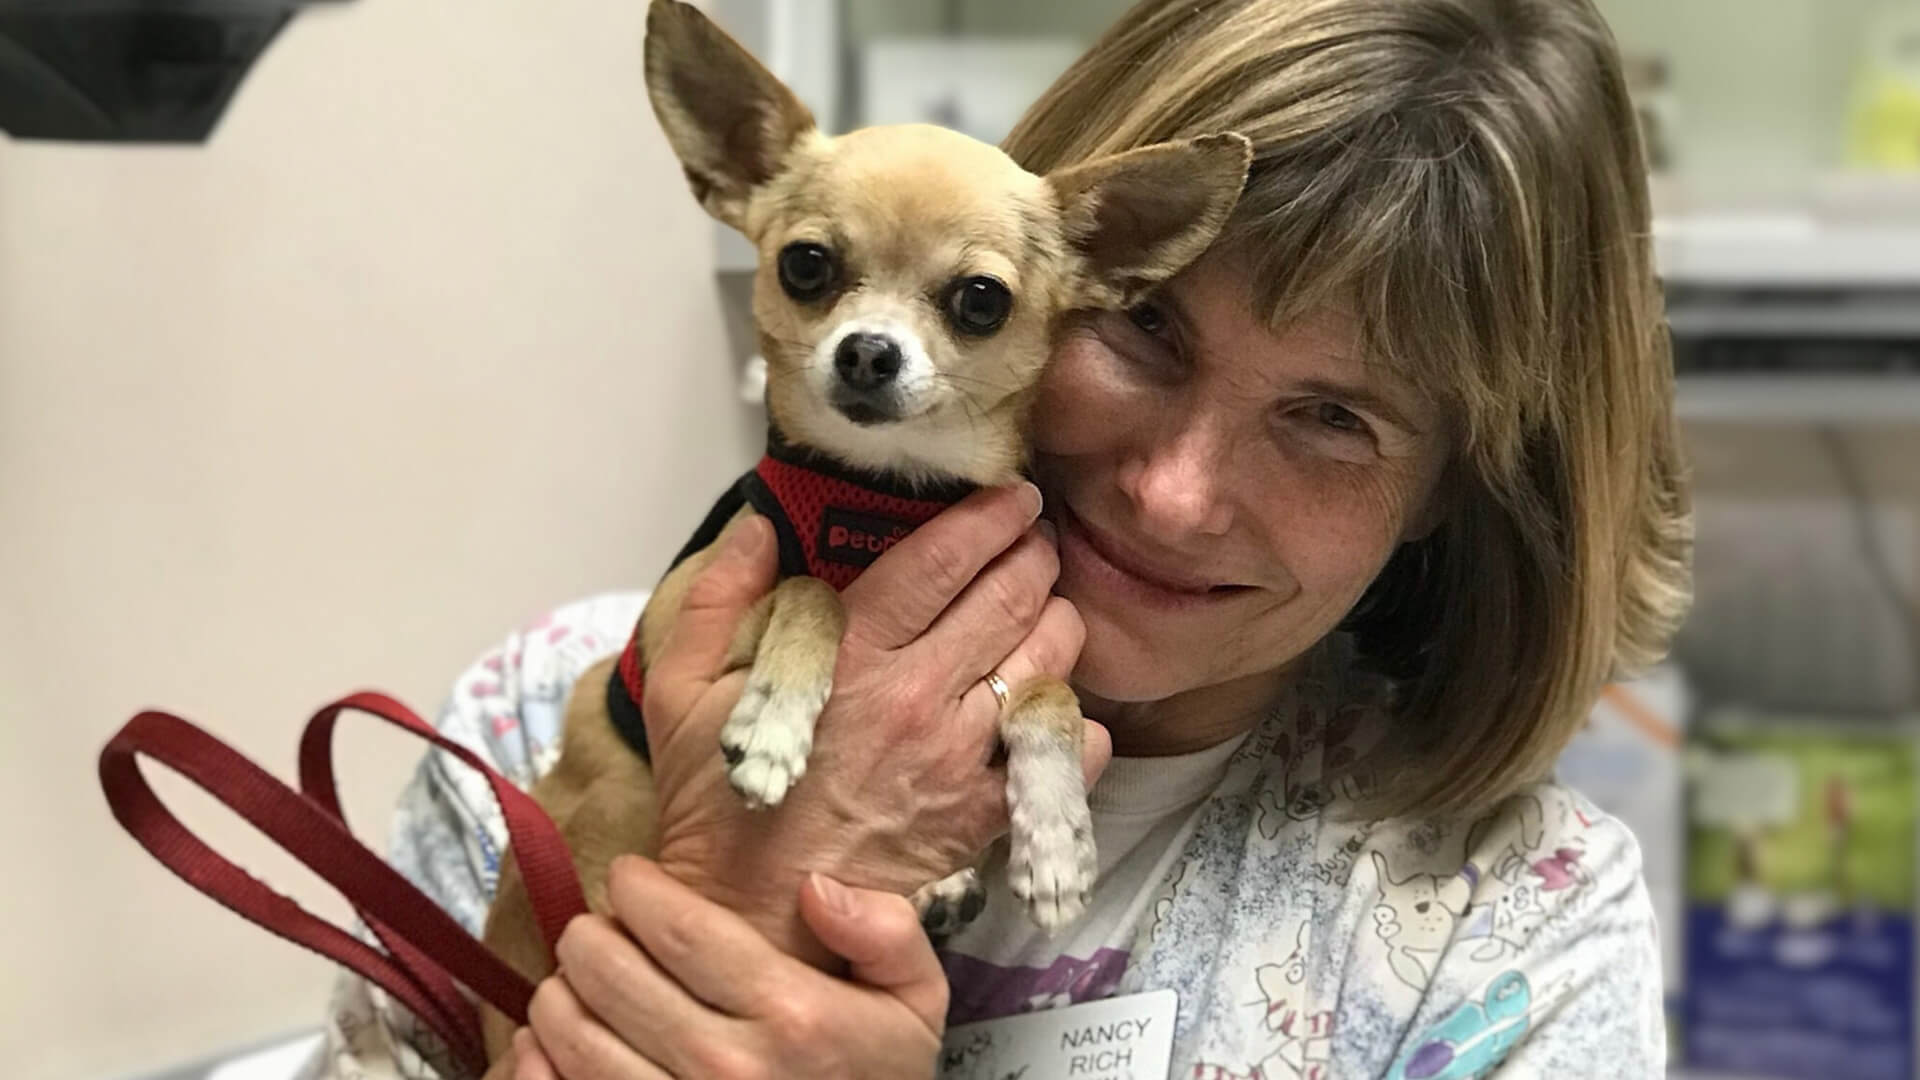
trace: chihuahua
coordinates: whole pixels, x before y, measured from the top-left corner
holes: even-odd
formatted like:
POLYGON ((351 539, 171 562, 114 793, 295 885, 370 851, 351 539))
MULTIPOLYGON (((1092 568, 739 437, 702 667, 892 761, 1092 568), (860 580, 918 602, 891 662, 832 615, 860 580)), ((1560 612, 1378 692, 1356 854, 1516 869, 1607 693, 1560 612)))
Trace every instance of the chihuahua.
MULTIPOLYGON (((750 669, 745 691, 719 736, 731 786, 753 807, 776 807, 805 772, 816 720, 828 698, 845 621, 837 589, 908 529, 973 487, 1017 483, 1027 462, 1025 424, 1055 333, 1069 312, 1129 307, 1211 245, 1239 197, 1250 160, 1247 140, 1231 133, 1147 147, 1034 176, 996 148, 935 125, 880 126, 829 138, 786 86, 690 4, 654 0, 648 15, 644 75, 656 114, 698 200, 713 217, 743 232, 760 254, 752 305, 767 370, 768 456, 717 507, 651 596, 627 649, 586 672, 567 705, 559 760, 532 790, 568 839, 592 910, 606 913, 606 869, 620 853, 651 853, 656 822, 639 705, 647 657, 657 655, 686 592, 732 524, 755 512, 775 518, 784 576, 738 629, 728 664, 750 669)), ((1054 930, 1082 912, 1097 870, 1081 765, 1082 717, 1074 694, 1060 679, 1040 678, 1005 692, 999 733, 1008 758, 1009 885, 1043 929, 1054 930)), ((486 942, 530 979, 551 971, 517 867, 507 859, 487 922, 486 942)), ((972 869, 924 888, 913 898, 934 931, 977 913, 984 894, 972 869)), ((497 1062, 512 1035, 505 1017, 487 1010, 487 1051, 497 1062)))

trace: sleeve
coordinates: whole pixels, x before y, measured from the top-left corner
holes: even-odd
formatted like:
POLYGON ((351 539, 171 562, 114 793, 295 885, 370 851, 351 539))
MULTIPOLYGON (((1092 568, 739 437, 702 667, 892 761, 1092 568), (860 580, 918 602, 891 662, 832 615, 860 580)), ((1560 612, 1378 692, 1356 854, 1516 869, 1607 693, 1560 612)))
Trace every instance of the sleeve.
POLYGON ((1434 983, 1388 1076, 1422 1080, 1538 1077, 1655 1080, 1666 1073, 1666 1035, 1661 988, 1661 960, 1653 911, 1641 873, 1639 847, 1626 827, 1563 787, 1543 784, 1513 799, 1473 827, 1465 873, 1473 884, 1473 895, 1436 970, 1434 983))
POLYGON ((1542 935, 1523 958, 1521 970, 1532 972, 1543 996, 1542 1007, 1530 1011, 1528 1030, 1494 1075, 1504 1079, 1534 1077, 1655 1080, 1666 1075, 1667 1053, 1661 957, 1652 905, 1641 875, 1637 843, 1622 825, 1607 822, 1620 836, 1620 851, 1611 864, 1595 866, 1595 902, 1558 932, 1542 935))
POLYGON ((1536 1077, 1657 1080, 1666 1075, 1667 1055, 1659 955, 1653 939, 1651 907, 1641 886, 1630 896, 1624 896, 1602 925, 1568 948, 1583 957, 1569 966, 1568 983, 1558 1007, 1543 1016, 1494 1075, 1503 1079, 1536 1077))
MULTIPOLYGON (((434 723, 437 729, 525 789, 557 759, 561 722, 568 693, 585 669, 623 646, 646 600, 643 592, 604 594, 554 610, 512 634, 469 666, 456 680, 434 723)), ((507 830, 484 778, 444 752, 430 749, 400 797, 390 828, 388 860, 421 890, 445 907, 470 933, 480 934, 497 880, 507 830)), ((300 1072, 302 1080, 445 1080, 461 1075, 435 1037, 380 988, 344 969, 336 978, 323 1026, 324 1042, 300 1072)))

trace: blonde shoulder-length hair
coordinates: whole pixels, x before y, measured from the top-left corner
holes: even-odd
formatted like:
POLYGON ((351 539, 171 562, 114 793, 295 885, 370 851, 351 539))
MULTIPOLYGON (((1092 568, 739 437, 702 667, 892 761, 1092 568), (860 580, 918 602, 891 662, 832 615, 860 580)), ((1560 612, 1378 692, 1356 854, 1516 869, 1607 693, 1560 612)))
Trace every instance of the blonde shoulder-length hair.
POLYGON ((1673 372, 1650 244, 1650 212, 1640 140, 1612 36, 1588 0, 1145 0, 1129 12, 1033 106, 1005 143, 1010 155, 1034 171, 1162 140, 1235 130, 1255 144, 1251 181, 1220 244, 1251 270, 1256 304, 1274 327, 1330 300, 1356 306, 1371 357, 1395 365, 1448 411, 1455 432, 1441 523, 1427 539, 1402 546, 1348 620, 1363 655, 1401 681, 1375 812, 1439 812, 1477 810, 1546 773, 1606 682, 1659 660, 1690 601, 1691 518, 1672 408, 1673 372))

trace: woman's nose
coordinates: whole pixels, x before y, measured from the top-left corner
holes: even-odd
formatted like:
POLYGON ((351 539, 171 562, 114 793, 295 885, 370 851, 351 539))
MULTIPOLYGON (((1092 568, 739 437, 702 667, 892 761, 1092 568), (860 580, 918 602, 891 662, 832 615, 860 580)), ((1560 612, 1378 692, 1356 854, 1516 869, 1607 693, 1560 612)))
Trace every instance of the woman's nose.
POLYGON ((1133 502, 1141 528, 1159 539, 1173 543, 1194 534, 1222 535, 1232 523, 1224 439, 1198 425, 1190 425, 1153 441, 1121 466, 1119 481, 1125 493, 1133 502))

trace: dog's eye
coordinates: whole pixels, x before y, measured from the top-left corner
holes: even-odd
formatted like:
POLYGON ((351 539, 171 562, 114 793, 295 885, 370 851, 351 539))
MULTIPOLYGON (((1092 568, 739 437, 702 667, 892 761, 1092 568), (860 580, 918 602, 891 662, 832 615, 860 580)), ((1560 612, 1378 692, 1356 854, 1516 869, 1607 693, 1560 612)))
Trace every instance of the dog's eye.
POLYGON ((796 301, 808 302, 820 299, 836 285, 838 268, 831 252, 820 244, 797 242, 782 248, 777 263, 780 283, 784 291, 796 301))
POLYGON ((997 279, 985 275, 959 279, 951 288, 946 301, 947 314, 954 327, 964 333, 981 336, 993 333, 1005 323, 1011 311, 1013 298, 1006 286, 997 279))

